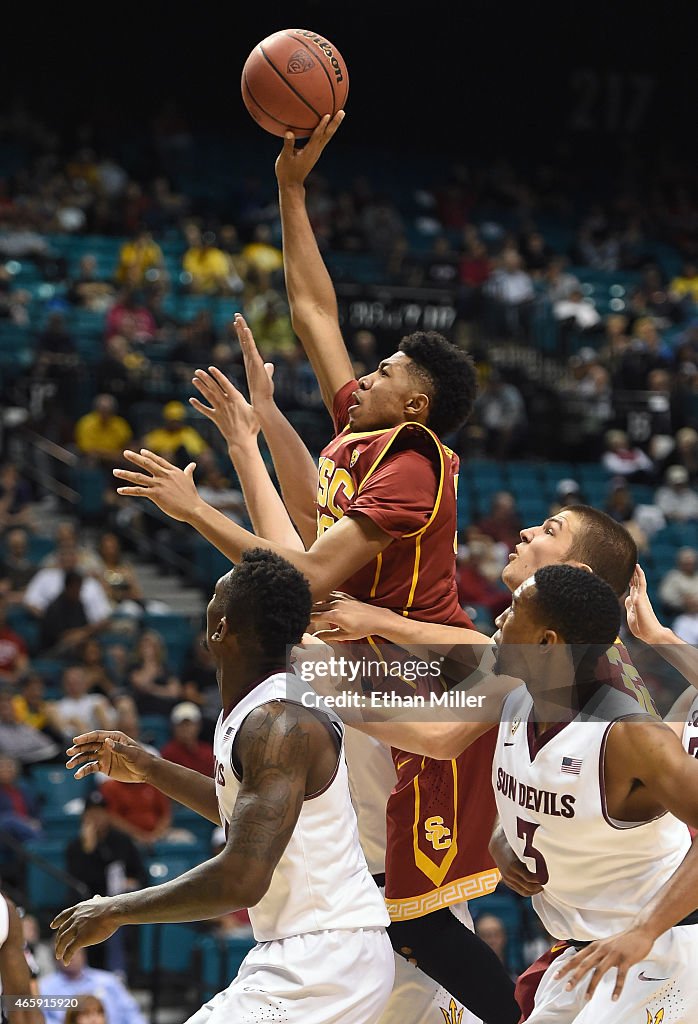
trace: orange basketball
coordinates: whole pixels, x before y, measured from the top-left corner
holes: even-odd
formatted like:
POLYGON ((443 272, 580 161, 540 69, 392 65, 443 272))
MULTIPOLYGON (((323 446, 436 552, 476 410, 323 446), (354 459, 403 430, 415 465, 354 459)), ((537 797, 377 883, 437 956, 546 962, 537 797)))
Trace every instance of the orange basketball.
POLYGON ((289 130, 299 137, 309 136, 325 114, 333 115, 345 106, 349 84, 347 67, 341 55, 334 45, 323 37, 309 30, 289 29, 274 33, 260 42, 249 55, 242 72, 242 96, 247 110, 262 128, 281 138, 289 130))

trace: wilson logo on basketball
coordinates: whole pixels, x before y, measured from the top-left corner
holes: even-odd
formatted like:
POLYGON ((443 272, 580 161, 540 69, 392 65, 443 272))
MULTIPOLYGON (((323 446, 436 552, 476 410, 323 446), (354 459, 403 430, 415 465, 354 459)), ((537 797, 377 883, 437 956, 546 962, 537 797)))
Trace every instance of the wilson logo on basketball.
POLYGON ((303 49, 299 49, 290 56, 287 67, 287 72, 291 74, 301 74, 313 68, 315 63, 309 53, 303 49))

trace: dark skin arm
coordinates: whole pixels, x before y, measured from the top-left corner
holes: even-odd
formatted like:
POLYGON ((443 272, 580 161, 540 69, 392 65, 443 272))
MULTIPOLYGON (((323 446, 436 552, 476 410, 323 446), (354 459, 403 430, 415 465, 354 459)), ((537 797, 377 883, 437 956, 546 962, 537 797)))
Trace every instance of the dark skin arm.
POLYGON ((335 292, 318 247, 308 215, 305 200, 305 180, 341 123, 345 112, 340 111, 332 118, 324 116, 306 144, 296 150, 292 133, 286 133, 283 149, 276 163, 283 238, 284 270, 293 327, 301 341, 317 377, 324 402, 331 415, 335 395, 354 375, 341 333, 335 292))
MULTIPOLYGON (((24 953, 24 941, 21 921, 13 903, 6 898, 9 916, 9 929, 7 939, 0 949, 0 977, 3 993, 15 996, 30 996, 35 995, 31 987, 31 978, 28 965, 24 953)), ((20 1009, 8 1012, 8 1024, 44 1024, 44 1015, 37 1009, 20 1009)))
POLYGON ((306 794, 323 787, 336 767, 337 751, 324 725, 306 709, 277 700, 255 710, 246 718, 235 742, 235 753, 242 769, 242 782, 230 823, 227 844, 221 854, 177 878, 162 885, 109 898, 94 898, 61 912, 50 925, 57 930, 56 955, 68 964, 76 949, 102 941, 124 924, 183 922, 205 920, 257 904, 267 892, 272 876, 296 825, 306 794))
MULTIPOLYGON (((607 745, 605 769, 608 812, 611 817, 626 821, 647 820, 667 810, 693 828, 698 828, 698 760, 687 755, 673 731, 665 724, 644 720, 619 722, 612 728, 607 745)), ((698 903, 698 846, 695 840, 682 863, 655 896, 640 912, 632 926, 617 935, 594 942, 571 958, 558 973, 558 977, 569 976, 567 987, 572 988, 591 970, 586 999, 590 998, 601 979, 611 967, 618 971, 612 999, 618 1000, 630 966, 648 957, 657 938, 695 910, 698 903)))
POLYGON ((130 484, 118 488, 119 494, 148 498, 167 515, 179 521, 186 522, 234 563, 239 562, 244 552, 256 548, 272 551, 284 557, 307 577, 315 600, 324 598, 361 568, 370 562, 392 542, 390 535, 378 527, 366 516, 345 516, 319 537, 308 551, 293 549, 258 537, 229 520, 221 513, 201 500, 193 481, 194 463, 190 463, 183 472, 160 456, 143 449, 140 454, 130 451, 124 453, 125 457, 142 471, 114 470, 114 475, 130 484))
POLYGON ((121 731, 99 731, 85 733, 76 737, 67 752, 70 756, 66 766, 70 770, 74 770, 77 779, 99 772, 106 774, 115 780, 130 783, 148 782, 165 795, 188 807, 217 825, 221 825, 216 796, 214 780, 195 771, 173 763, 150 753, 139 744, 121 731))

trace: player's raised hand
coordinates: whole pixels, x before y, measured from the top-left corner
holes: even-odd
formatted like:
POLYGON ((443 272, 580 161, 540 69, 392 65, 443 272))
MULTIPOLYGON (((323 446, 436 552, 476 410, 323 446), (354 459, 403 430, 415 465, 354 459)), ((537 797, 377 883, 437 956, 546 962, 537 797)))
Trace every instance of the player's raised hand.
POLYGON ((502 828, 499 824, 493 832, 489 845, 489 851, 492 856, 505 884, 520 895, 528 897, 541 892, 543 888, 538 881, 536 877, 517 857, 514 851, 509 844, 502 828))
POLYGON ((100 772, 118 781, 129 783, 139 783, 147 781, 152 755, 138 743, 121 731, 94 730, 74 737, 73 744, 66 752, 69 756, 66 765, 67 770, 75 771, 75 779, 81 779, 91 774, 100 772))
POLYGON ((625 603, 628 627, 635 636, 648 644, 661 644, 666 631, 656 616, 647 592, 647 583, 644 571, 637 564, 631 582, 630 591, 625 603))
POLYGON ((602 940, 594 941, 566 961, 556 974, 557 978, 568 977, 566 988, 571 991, 591 970, 585 998, 590 999, 604 975, 612 968, 617 969, 616 981, 612 996, 614 1001, 620 997, 630 966, 648 958, 655 940, 653 936, 639 927, 635 927, 602 940))
POLYGON ((252 407, 257 411, 263 410, 266 405, 273 403, 274 387, 273 379, 274 365, 268 362, 264 363, 258 350, 251 331, 242 315, 237 314, 235 318, 235 326, 243 357, 252 407))
POLYGON ((305 145, 299 149, 295 149, 295 136, 290 132, 285 133, 283 149, 276 162, 275 168, 279 187, 286 187, 303 184, 308 175, 317 162, 325 147, 335 134, 345 115, 341 109, 333 117, 325 114, 305 145))
POLYGON ((148 498, 167 515, 176 520, 185 522, 189 520, 194 509, 203 505, 193 480, 193 474, 197 464, 192 462, 183 471, 160 456, 146 449, 141 449, 139 453, 128 450, 124 451, 124 458, 144 471, 138 472, 122 469, 113 469, 113 475, 129 484, 116 489, 120 495, 148 498))
POLYGON ((198 399, 193 397, 189 399, 191 405, 215 424, 226 441, 229 450, 235 448, 241 449, 255 443, 260 427, 259 419, 251 406, 232 382, 216 367, 210 365, 208 372, 202 369, 197 369, 192 382, 202 396, 210 404, 206 405, 198 399))

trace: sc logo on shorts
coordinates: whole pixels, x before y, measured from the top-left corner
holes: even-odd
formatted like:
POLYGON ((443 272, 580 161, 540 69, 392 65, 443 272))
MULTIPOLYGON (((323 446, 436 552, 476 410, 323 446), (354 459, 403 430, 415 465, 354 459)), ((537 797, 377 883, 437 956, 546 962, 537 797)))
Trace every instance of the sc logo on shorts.
POLYGON ((442 816, 433 816, 426 820, 424 826, 427 839, 431 843, 434 850, 441 850, 449 848, 452 842, 450 829, 444 825, 442 816))

